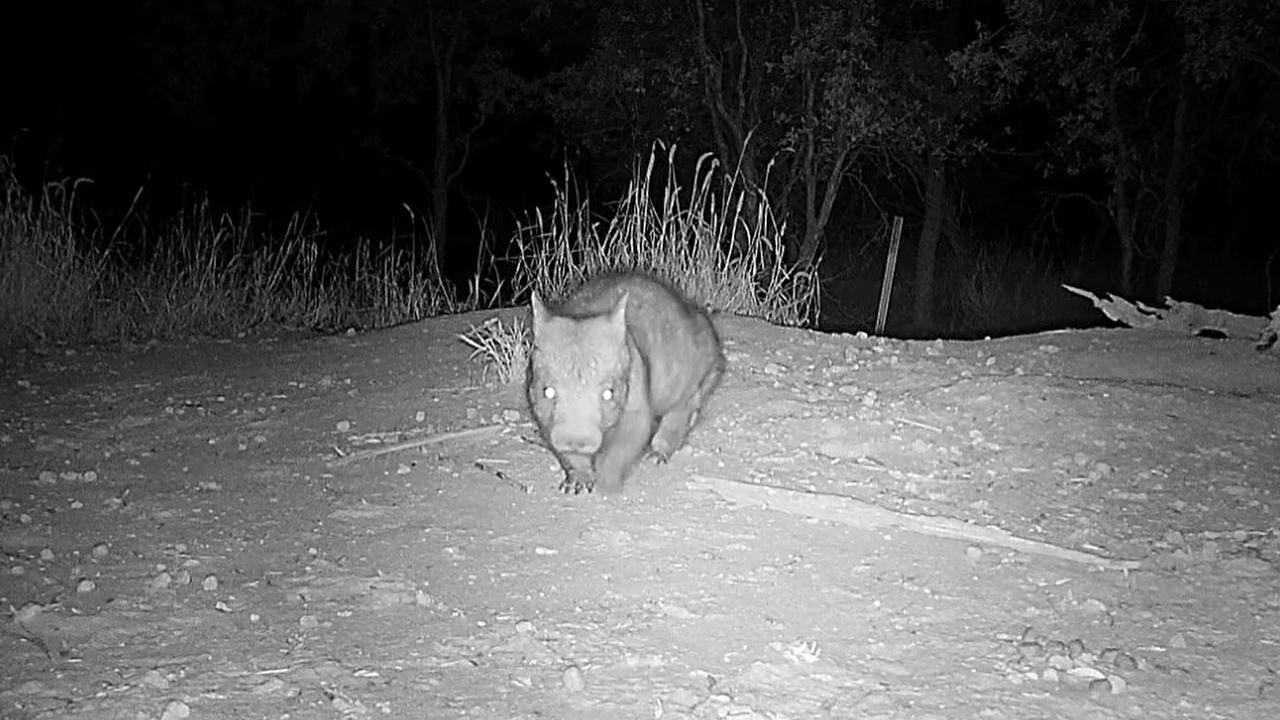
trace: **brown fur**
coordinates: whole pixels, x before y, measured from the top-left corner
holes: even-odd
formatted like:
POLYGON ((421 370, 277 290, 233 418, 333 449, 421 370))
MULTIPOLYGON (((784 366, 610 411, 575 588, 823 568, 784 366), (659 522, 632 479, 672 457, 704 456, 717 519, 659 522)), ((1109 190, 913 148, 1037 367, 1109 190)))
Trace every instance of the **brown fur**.
POLYGON ((684 442, 702 406, 725 370, 719 340, 706 314, 663 283, 639 274, 611 274, 596 277, 579 287, 555 311, 548 308, 535 293, 532 304, 534 344, 529 366, 527 392, 531 410, 543 436, 566 472, 560 489, 568 492, 620 490, 628 470, 647 448, 661 461, 666 461, 684 442))

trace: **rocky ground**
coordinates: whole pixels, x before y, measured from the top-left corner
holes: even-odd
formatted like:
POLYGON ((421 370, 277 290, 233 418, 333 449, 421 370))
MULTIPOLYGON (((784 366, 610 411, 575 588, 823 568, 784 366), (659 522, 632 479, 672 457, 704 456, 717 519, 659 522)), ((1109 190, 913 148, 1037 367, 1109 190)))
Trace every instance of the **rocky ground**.
POLYGON ((0 636, 0 718, 1111 718, 1280 718, 1280 354, 1255 352, 1250 343, 1117 330, 1070 331, 979 342, 900 342, 782 329, 745 319, 720 319, 730 370, 703 423, 669 465, 642 464, 620 497, 563 496, 554 458, 538 444, 518 387, 495 384, 455 336, 493 314, 481 312, 366 335, 27 352, 0 357, 0 606, 10 612, 0 636))

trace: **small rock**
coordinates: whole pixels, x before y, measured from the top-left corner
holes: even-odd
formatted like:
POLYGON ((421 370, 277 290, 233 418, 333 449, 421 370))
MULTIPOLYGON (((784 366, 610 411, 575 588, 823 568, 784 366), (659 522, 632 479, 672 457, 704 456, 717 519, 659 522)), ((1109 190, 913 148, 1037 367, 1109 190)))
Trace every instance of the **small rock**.
POLYGON ((1025 660, 1036 660, 1044 655, 1044 649, 1038 642, 1023 642, 1018 645, 1018 654, 1025 660))
POLYGON ((1138 666, 1137 661, 1129 654, 1122 652, 1118 652, 1112 660, 1112 666, 1117 670, 1123 672, 1130 672, 1136 670, 1138 666))
POLYGON ((106 543, 99 543, 93 547, 91 552, 94 557, 100 558, 104 558, 108 556, 110 552, 109 547, 106 543))
POLYGON ((183 720, 190 717, 191 713, 190 707, 185 703, 179 700, 173 700, 166 705, 160 717, 160 720, 183 720))
POLYGON ((1188 647, 1188 642, 1185 635, 1181 632, 1177 632, 1171 637, 1169 643, 1170 647, 1178 649, 1184 649, 1188 647))
POLYGON ((1072 660, 1076 660, 1086 653, 1087 649, 1083 641, 1077 638, 1072 640, 1067 643, 1067 654, 1072 660))
POLYGON ((153 669, 143 674, 139 681, 140 685, 153 689, 164 690, 169 688, 170 684, 169 680, 157 670, 153 669))
POLYGON ((1081 609, 1087 612, 1098 614, 1105 614, 1109 611, 1107 605, 1102 601, 1095 598, 1090 598, 1081 603, 1081 609))
POLYGON ((314 615, 304 615, 299 618, 299 626, 303 629, 312 629, 316 628, 320 625, 318 618, 314 615))
POLYGON ((1088 691, 1091 698, 1097 700, 1109 695, 1113 694, 1113 686, 1107 678, 1093 679, 1089 684, 1088 691))
POLYGON ((667 703, 675 708, 686 711, 692 709, 700 703, 702 699, 698 694, 686 688, 676 688, 667 698, 667 703))
POLYGON ((1048 666, 1054 669, 1064 672, 1071 670, 1074 666, 1073 661, 1064 654, 1053 654, 1048 657, 1047 662, 1048 666))
POLYGON ((215 591, 218 587, 219 583, 216 575, 211 574, 205 577, 201 584, 201 587, 204 591, 209 592, 215 591))
POLYGON ((1067 674, 1074 679, 1083 679, 1092 680, 1106 678, 1105 674, 1095 668, 1084 666, 1078 666, 1071 669, 1067 674))
POLYGON ((82 579, 77 583, 76 590, 77 594, 85 594, 93 592, 96 588, 96 584, 93 580, 87 579, 82 579))
POLYGON ((575 665, 571 665, 563 671, 562 678, 562 682, 565 689, 571 692, 576 693, 582 692, 585 688, 585 678, 580 668, 575 665))

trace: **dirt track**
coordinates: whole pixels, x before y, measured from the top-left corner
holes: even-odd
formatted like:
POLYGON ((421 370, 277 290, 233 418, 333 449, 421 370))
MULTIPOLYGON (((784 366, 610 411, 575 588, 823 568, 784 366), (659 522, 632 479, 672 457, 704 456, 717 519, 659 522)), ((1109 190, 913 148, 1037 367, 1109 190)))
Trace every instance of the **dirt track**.
POLYGON ((880 341, 781 329, 738 318, 719 321, 731 367, 704 423, 668 466, 644 463, 620 498, 558 495, 558 466, 534 440, 519 388, 486 384, 455 335, 494 313, 435 320, 367 336, 174 345, 9 356, 0 361, 0 539, 5 556, 0 603, 14 610, 0 637, 1 718, 851 718, 1280 718, 1280 355, 1255 353, 1249 343, 1112 331, 1075 331, 973 343, 880 341), (950 519, 1039 543, 1049 554, 859 521, 853 501, 906 518, 950 519), (330 464, 342 453, 486 425, 489 430, 347 464, 330 464), (760 485, 829 509, 820 521, 781 501, 766 507, 726 495, 760 485), (1054 547, 1137 564, 1126 571, 1051 555, 1054 547))

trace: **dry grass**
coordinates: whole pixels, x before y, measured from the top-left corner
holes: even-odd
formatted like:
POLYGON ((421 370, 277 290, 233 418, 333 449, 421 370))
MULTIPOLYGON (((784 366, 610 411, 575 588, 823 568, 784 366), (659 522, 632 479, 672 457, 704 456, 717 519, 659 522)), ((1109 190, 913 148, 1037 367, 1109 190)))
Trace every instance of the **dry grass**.
POLYGON ((377 250, 366 240, 345 254, 322 254, 324 237, 313 218, 297 215, 280 231, 259 230, 248 210, 237 217, 213 212, 207 202, 193 204, 157 231, 129 215, 108 234, 81 205, 76 194, 86 179, 49 183, 35 196, 19 185, 6 158, 0 156, 0 345, 97 342, 197 336, 229 336, 273 327, 322 330, 382 327, 471 307, 458 301, 432 264, 405 252, 377 250))
POLYGON ((480 360, 484 365, 485 380, 491 371, 502 385, 514 384, 523 380, 528 360, 530 341, 528 330, 522 318, 517 316, 508 324, 493 316, 478 325, 472 325, 467 333, 459 335, 459 339, 472 348, 471 360, 480 360))
MULTIPOLYGON (((667 169, 660 193, 655 192, 654 175, 659 157, 655 148, 645 164, 637 166, 631 185, 607 223, 594 219, 588 201, 579 199, 569 170, 555 188, 555 204, 548 214, 539 210, 515 236, 515 270, 512 284, 517 300, 525 300, 536 287, 546 298, 560 298, 588 278, 608 270, 641 270, 666 280, 710 309, 762 318, 778 324, 797 325, 813 323, 818 309, 818 286, 816 273, 788 268, 783 261, 782 228, 777 225, 766 202, 760 202, 755 213, 746 215, 747 198, 735 175, 720 173, 717 163, 705 154, 698 160, 691 187, 684 193, 675 175, 675 147, 665 157, 667 169)), ((519 317, 509 325, 492 317, 459 338, 473 348, 472 359, 480 359, 505 384, 521 379, 532 339, 519 317)))
POLYGON ((784 261, 783 232, 763 195, 750 214, 747 194, 737 174, 724 173, 708 154, 698 160, 690 186, 683 188, 676 177, 675 148, 670 147, 665 158, 666 171, 660 187, 654 186, 659 157, 656 147, 645 163, 636 167, 630 187, 607 222, 594 219, 588 200, 579 200, 569 172, 555 187, 556 202, 549 215, 537 211, 515 236, 515 270, 513 282, 517 300, 526 300, 534 288, 548 298, 559 298, 587 278, 607 270, 640 270, 664 279, 713 310, 761 318, 777 324, 806 325, 816 320, 820 288, 814 271, 790 268, 784 261))
MULTIPOLYGON (((665 279, 710 308, 790 325, 811 324, 817 313, 818 281, 812 270, 797 271, 784 264, 781 229, 765 200, 753 204, 735 174, 724 173, 710 156, 700 157, 688 187, 677 182, 674 146, 662 157, 657 149, 636 166, 631 185, 606 222, 598 219, 573 187, 568 169, 548 213, 538 211, 514 236, 511 256, 497 259, 483 249, 463 300, 435 268, 433 239, 407 207, 419 254, 387 249, 363 239, 346 252, 335 253, 314 217, 295 215, 283 228, 263 228, 248 210, 237 216, 215 212, 207 201, 192 203, 165 225, 151 226, 129 211, 116 227, 105 229, 79 198, 85 179, 49 183, 33 193, 19 183, 7 156, 0 158, 0 347, 233 335, 277 328, 324 330, 380 327, 507 302, 525 302, 534 288, 555 299, 597 272, 619 269, 643 270, 665 279)), ((505 381, 521 372, 528 340, 525 325, 485 322, 463 338, 505 381)))

